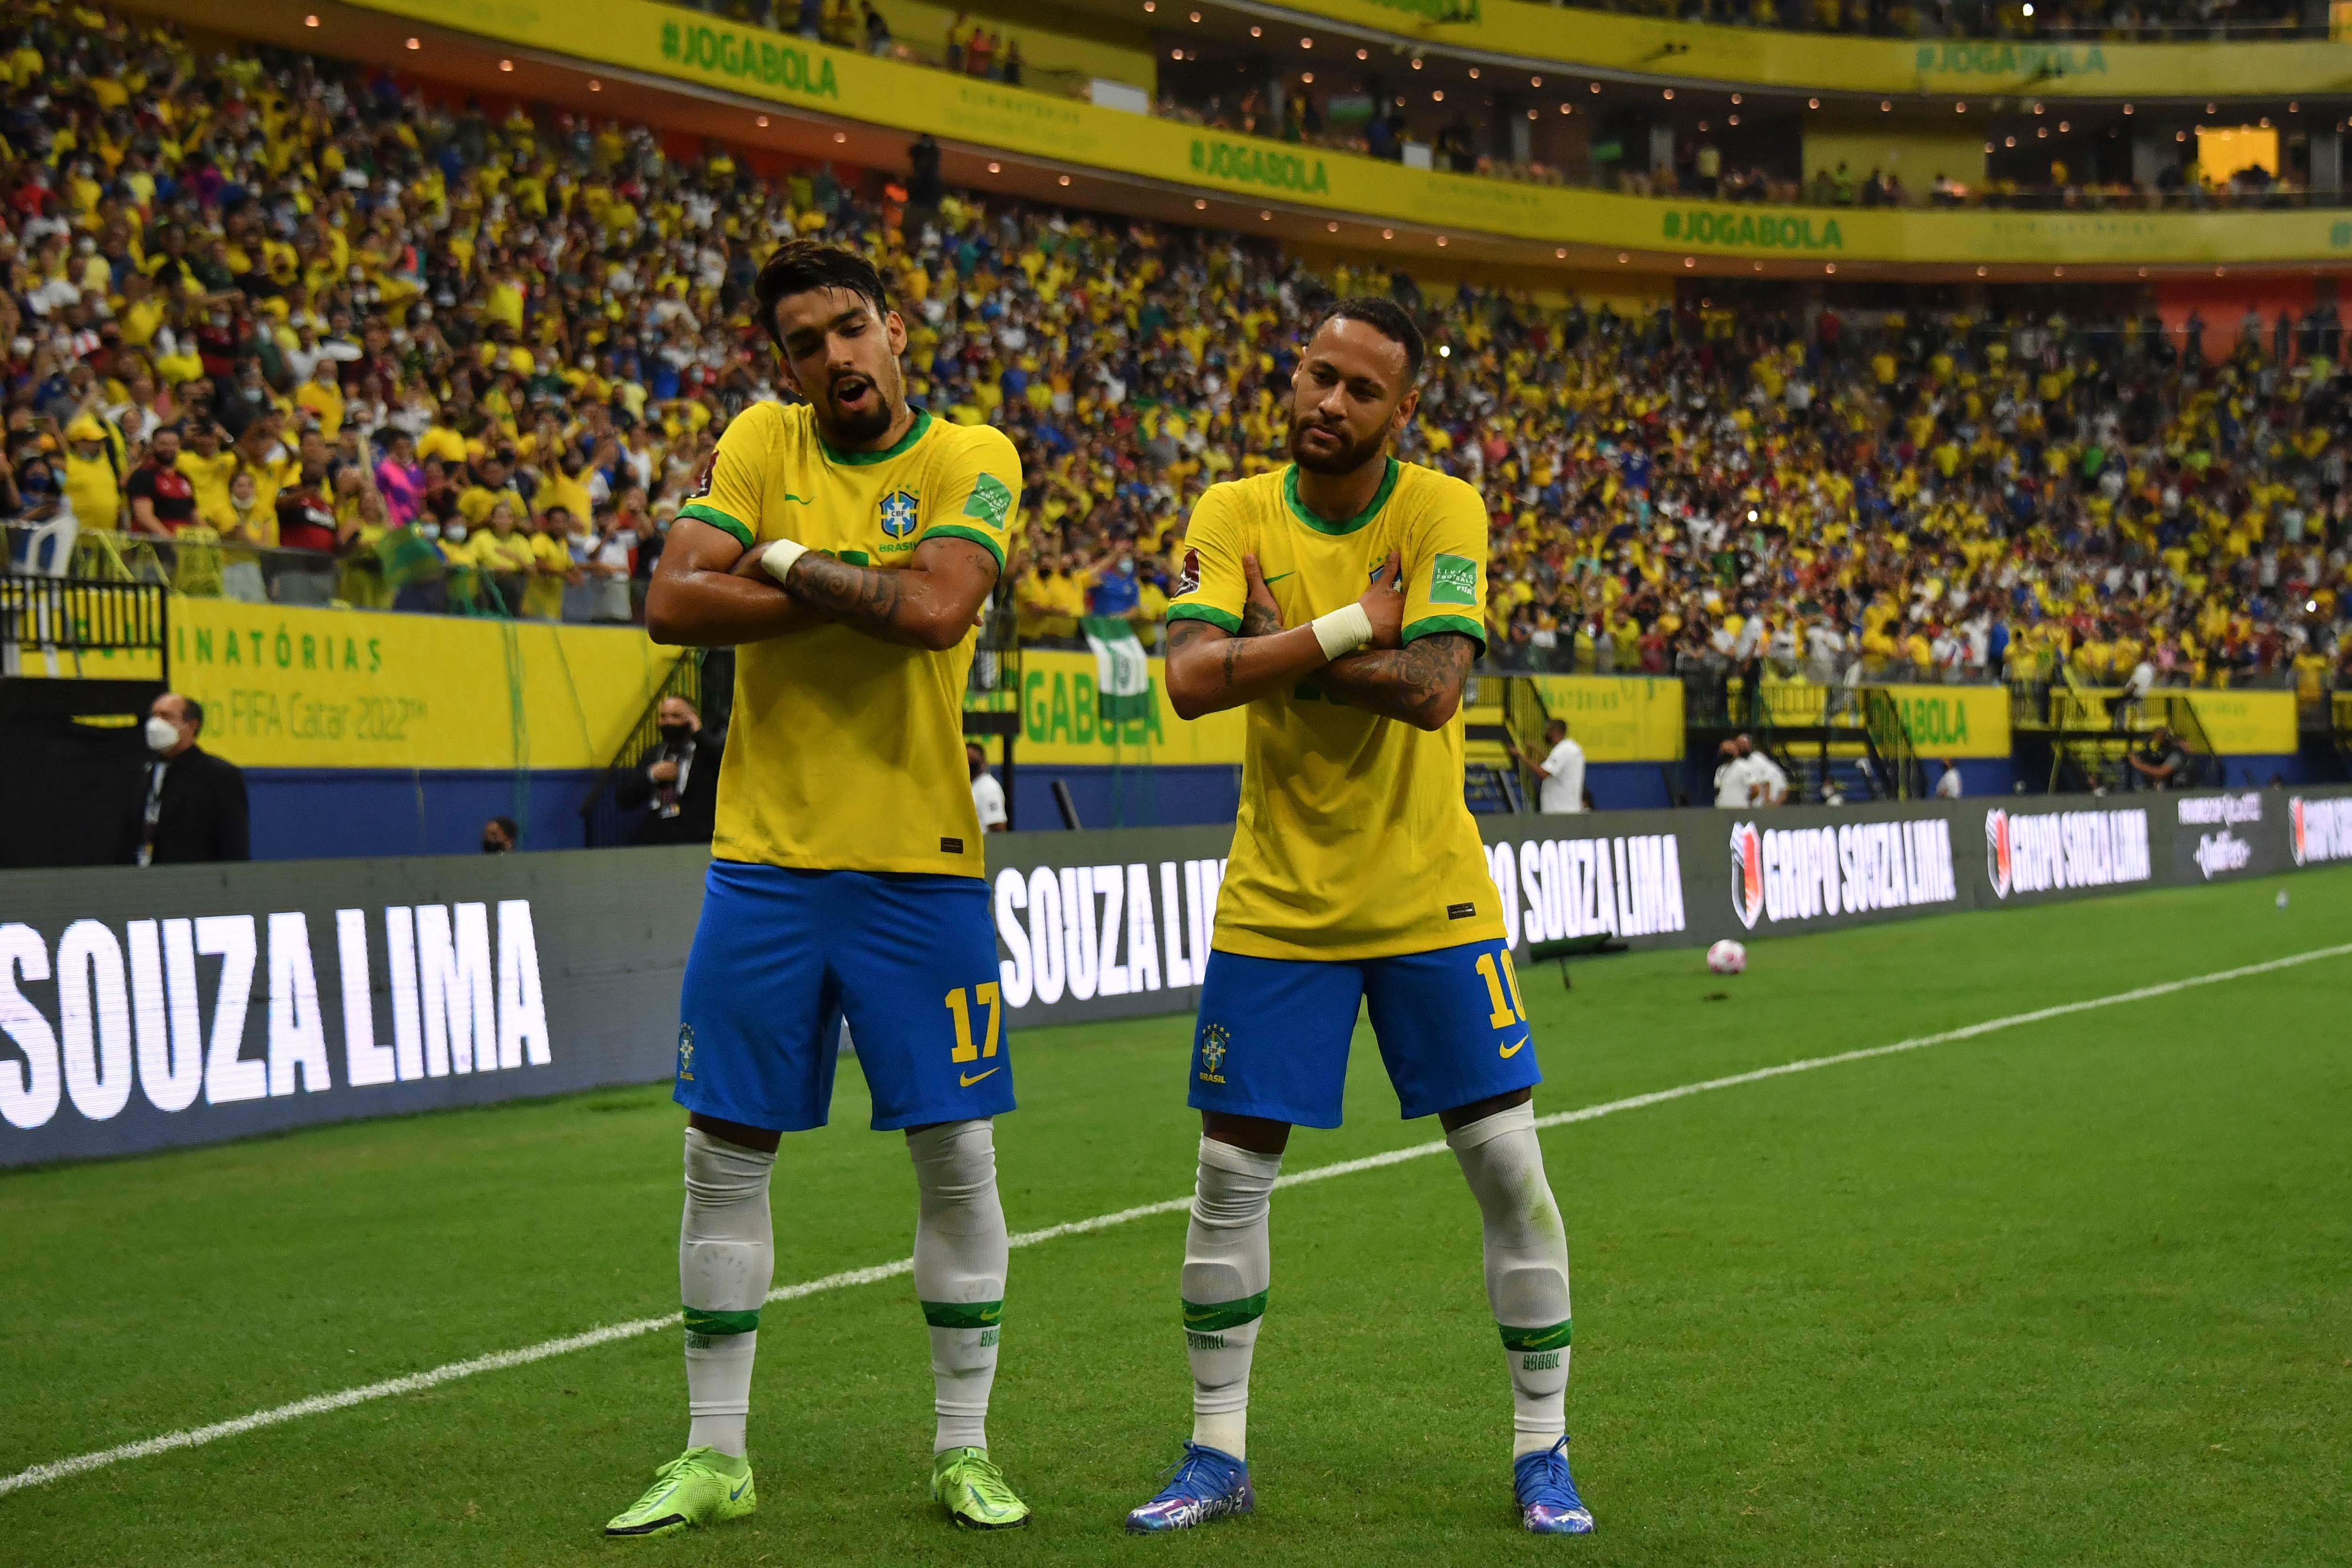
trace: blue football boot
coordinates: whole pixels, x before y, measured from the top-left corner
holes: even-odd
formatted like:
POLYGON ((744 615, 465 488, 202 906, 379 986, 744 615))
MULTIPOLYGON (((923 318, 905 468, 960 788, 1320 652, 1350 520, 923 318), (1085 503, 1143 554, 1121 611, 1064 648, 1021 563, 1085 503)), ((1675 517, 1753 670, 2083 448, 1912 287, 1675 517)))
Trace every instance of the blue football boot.
POLYGON ((1593 1518, 1580 1498, 1570 1471, 1567 1454, 1569 1439, 1565 1436, 1547 1450, 1524 1456, 1514 1462, 1515 1489, 1526 1531, 1549 1534, 1583 1534, 1594 1531, 1593 1518))
POLYGON ((1187 1529, 1224 1518, 1249 1514, 1254 1510, 1255 1496, 1246 1462, 1222 1451, 1186 1442, 1183 1456, 1171 1470, 1166 1485, 1154 1499, 1128 1514, 1125 1527, 1131 1533, 1155 1533, 1187 1529))

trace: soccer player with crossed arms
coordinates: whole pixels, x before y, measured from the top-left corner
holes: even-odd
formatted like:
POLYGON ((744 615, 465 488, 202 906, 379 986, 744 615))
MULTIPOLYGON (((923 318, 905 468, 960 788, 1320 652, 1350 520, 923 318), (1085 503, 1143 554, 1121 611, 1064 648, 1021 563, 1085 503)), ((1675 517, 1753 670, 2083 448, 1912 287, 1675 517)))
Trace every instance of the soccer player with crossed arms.
POLYGON ((757 308, 801 405, 753 404, 726 427, 698 496, 679 511, 647 596, 647 631, 660 643, 738 647, 735 701, 719 784, 713 862, 683 984, 674 1098, 688 1110, 679 1263, 689 1415, 688 1447, 606 1531, 613 1537, 655 1536, 747 1515, 756 1504, 745 1438, 757 1330, 775 1265, 767 1187, 782 1133, 825 1123, 844 1016, 853 1028, 877 1130, 904 1130, 919 1194, 912 1272, 929 1332, 937 1425, 930 1492, 960 1526, 1002 1529, 1030 1515, 989 1457, 984 1421, 996 1366, 1009 1239, 995 1183, 992 1118, 1013 1108, 980 828, 966 771, 961 708, 977 618, 999 576, 1022 479, 1018 456, 1001 431, 942 423, 907 404, 899 359, 907 335, 874 267, 854 252, 799 239, 782 246, 758 274, 757 308))
POLYGON ((1269 1201, 1292 1125, 1339 1126, 1349 1046, 1364 1003, 1405 1118, 1437 1114, 1483 1215, 1486 1282, 1508 1364, 1514 1404, 1514 1493, 1527 1531, 1584 1534, 1593 1527, 1569 1473, 1564 1411, 1571 1321, 1565 1232, 1543 1168, 1531 1100, 1539 1076, 1480 837, 1463 799, 1465 730, 1455 720, 1465 679, 1484 641, 1487 517, 1476 491, 1460 480, 1388 457, 1388 444, 1413 416, 1424 346, 1410 317, 1387 299, 1358 298, 1337 303, 1315 327, 1292 381, 1286 468, 1208 489, 1194 509, 1167 626, 1166 686, 1180 714, 1246 709, 1240 820, 1218 903, 1187 1077, 1203 1128, 1180 1286, 1194 1390, 1194 1431, 1161 1491, 1126 1519, 1138 1533, 1186 1529, 1255 1509, 1246 1450, 1247 1377, 1269 1295, 1269 1201))

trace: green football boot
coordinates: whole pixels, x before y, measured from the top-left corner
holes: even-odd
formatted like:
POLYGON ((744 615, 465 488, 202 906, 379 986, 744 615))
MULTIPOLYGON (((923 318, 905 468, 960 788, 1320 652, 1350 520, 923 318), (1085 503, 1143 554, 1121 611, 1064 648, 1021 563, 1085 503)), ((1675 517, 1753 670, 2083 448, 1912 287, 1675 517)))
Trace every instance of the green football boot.
POLYGON ((1032 1510, 1013 1491, 985 1449, 965 1446, 936 1454, 930 1492, 960 1527, 988 1530, 1016 1528, 1028 1523, 1032 1510))
POLYGON ((692 1448, 657 1469, 656 1482, 636 1503, 610 1521, 604 1530, 607 1537, 648 1537, 668 1534, 692 1527, 712 1525, 752 1514, 757 1505, 752 1475, 747 1460, 728 1458, 710 1447, 692 1448))

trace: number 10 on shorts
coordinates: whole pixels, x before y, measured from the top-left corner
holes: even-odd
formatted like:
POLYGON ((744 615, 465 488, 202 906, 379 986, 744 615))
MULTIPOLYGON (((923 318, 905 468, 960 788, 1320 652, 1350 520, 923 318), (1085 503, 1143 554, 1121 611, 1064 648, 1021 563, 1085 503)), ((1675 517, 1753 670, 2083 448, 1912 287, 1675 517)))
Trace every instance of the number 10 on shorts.
POLYGON ((1498 979, 1496 952, 1480 953, 1475 966, 1486 988, 1491 1004, 1489 1025, 1494 1029, 1507 1029, 1515 1022, 1525 1023, 1525 1015, 1514 968, 1507 949, 1500 952, 1501 972, 1498 979))
POLYGON ((971 1007, 984 1005, 988 1011, 983 1043, 976 1044, 973 1038, 973 1027, 965 987, 958 987, 947 993, 943 1004, 952 1017, 955 1039, 950 1060, 961 1064, 983 1058, 994 1058, 998 1053, 1001 1027, 1001 1008, 999 983, 992 981, 971 988, 971 1007))

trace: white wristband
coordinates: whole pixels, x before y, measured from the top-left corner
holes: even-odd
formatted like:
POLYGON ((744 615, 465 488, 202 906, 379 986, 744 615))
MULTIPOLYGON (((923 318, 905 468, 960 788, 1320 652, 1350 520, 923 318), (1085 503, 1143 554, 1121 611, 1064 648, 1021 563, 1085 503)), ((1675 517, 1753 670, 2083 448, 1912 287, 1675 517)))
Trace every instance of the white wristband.
POLYGON ((1309 624, 1328 660, 1333 660, 1360 649, 1370 641, 1372 630, 1368 614, 1360 604, 1353 603, 1318 617, 1309 624))
POLYGON ((760 565, 781 585, 784 584, 787 575, 799 558, 807 552, 809 547, 793 541, 779 540, 770 543, 761 558, 760 565))

